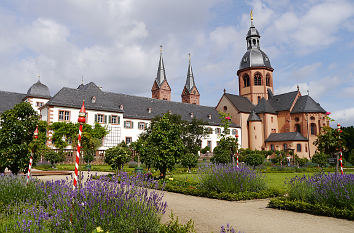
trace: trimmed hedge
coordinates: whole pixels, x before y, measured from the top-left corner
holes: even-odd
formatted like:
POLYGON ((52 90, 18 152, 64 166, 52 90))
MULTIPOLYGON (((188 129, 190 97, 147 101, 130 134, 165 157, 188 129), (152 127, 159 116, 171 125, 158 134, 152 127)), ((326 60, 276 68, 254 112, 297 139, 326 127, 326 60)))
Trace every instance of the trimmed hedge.
POLYGON ((281 198, 275 198, 270 200, 268 207, 273 208, 287 210, 295 211, 296 212, 301 212, 316 215, 326 216, 346 219, 353 220, 354 220, 354 211, 352 210, 344 209, 340 209, 335 207, 331 207, 321 204, 313 204, 301 201, 295 200, 288 200, 290 199, 283 197, 279 197, 281 198))
POLYGON ((206 190, 199 189, 193 186, 187 187, 173 186, 175 185, 166 184, 164 188, 163 188, 165 191, 172 192, 201 197, 205 197, 215 199, 231 201, 247 200, 256 199, 262 199, 266 198, 277 197, 283 194, 283 193, 279 191, 274 189, 270 189, 258 192, 250 192, 230 193, 226 193, 224 192, 220 193, 214 192, 210 192, 206 190))

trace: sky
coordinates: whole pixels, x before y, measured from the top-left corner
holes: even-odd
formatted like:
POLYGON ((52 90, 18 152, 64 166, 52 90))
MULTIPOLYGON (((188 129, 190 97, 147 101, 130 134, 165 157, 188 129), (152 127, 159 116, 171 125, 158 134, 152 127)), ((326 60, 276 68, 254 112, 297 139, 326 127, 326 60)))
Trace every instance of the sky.
POLYGON ((254 0, 250 1, 232 0, 50 0, 0 0, 0 90, 26 93, 30 86, 37 81, 39 74, 41 82, 48 85, 52 96, 63 87, 75 88, 82 83, 94 82, 104 90, 141 96, 151 97, 151 88, 156 75, 161 44, 162 46, 167 79, 172 89, 172 100, 180 102, 188 67, 188 53, 190 53, 196 85, 200 93, 200 105, 216 106, 225 88, 228 93, 238 94, 238 78, 236 73, 243 55, 246 51, 246 36, 250 23, 249 13, 253 9, 254 23, 261 35, 260 44, 261 48, 268 56, 274 69, 274 93, 279 94, 295 90, 298 84, 303 95, 309 94, 316 101, 338 122, 345 126, 354 125, 354 0, 254 0))

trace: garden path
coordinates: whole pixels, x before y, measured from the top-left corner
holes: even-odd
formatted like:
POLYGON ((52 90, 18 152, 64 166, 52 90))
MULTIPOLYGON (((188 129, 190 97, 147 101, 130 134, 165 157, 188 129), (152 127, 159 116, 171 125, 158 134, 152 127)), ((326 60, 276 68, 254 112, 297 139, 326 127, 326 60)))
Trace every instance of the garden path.
MULTIPOLYGON (((233 202, 197 197, 174 193, 165 192, 164 199, 168 204, 168 209, 162 219, 163 223, 169 221, 169 214, 172 210, 175 216, 178 216, 180 221, 184 223, 193 218, 197 232, 200 233, 220 232, 220 227, 228 223, 235 227, 242 232, 247 233, 305 233, 332 233, 336 232, 345 233, 354 233, 354 221, 345 220, 327 217, 317 216, 302 213, 266 208, 269 200, 253 200, 233 202)), ((59 175, 55 176, 39 176, 38 179, 45 180, 57 180, 71 178, 71 176, 59 175)), ((103 175, 108 173, 102 172, 97 172, 97 175, 103 175)), ((84 173, 87 178, 87 172, 84 172, 84 173)), ((96 172, 91 173, 96 174, 96 172)))

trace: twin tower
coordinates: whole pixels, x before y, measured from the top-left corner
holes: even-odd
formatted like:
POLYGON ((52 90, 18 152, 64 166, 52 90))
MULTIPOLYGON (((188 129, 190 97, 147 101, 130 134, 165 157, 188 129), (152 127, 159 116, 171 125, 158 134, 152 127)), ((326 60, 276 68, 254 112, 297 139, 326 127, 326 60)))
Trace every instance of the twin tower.
MULTIPOLYGON (((155 79, 151 90, 152 92, 152 98, 157 99, 171 101, 171 90, 170 86, 167 81, 166 77, 164 64, 162 56, 162 46, 160 46, 160 57, 157 75, 155 79)), ((189 56, 189 63, 186 81, 184 88, 181 95, 183 104, 184 103, 196 104, 199 105, 200 101, 200 95, 195 83, 191 64, 190 53, 189 56)))

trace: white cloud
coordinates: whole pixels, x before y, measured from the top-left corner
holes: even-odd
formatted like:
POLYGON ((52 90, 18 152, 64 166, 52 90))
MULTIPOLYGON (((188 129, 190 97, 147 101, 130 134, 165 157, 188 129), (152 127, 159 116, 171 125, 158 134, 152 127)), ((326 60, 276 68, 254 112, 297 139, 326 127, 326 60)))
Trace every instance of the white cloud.
POLYGON ((333 111, 331 117, 336 120, 336 124, 339 123, 343 126, 353 126, 354 124, 354 107, 350 108, 342 109, 335 111, 333 111))

